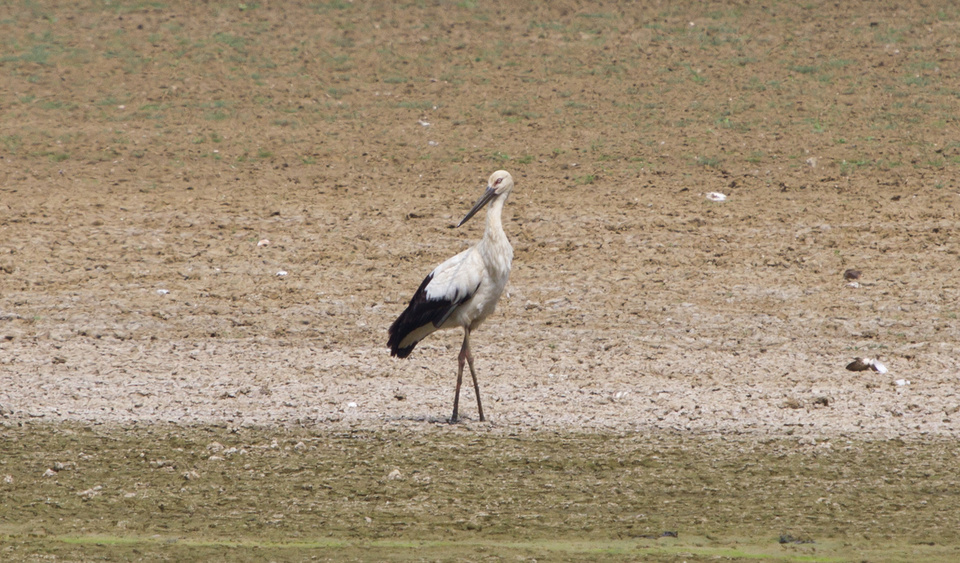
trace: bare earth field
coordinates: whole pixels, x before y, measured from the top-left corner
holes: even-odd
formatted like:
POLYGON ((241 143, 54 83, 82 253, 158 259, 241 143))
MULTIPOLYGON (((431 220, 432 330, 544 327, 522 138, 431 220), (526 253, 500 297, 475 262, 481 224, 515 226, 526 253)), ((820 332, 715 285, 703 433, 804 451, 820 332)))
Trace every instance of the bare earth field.
POLYGON ((960 307, 960 10, 953 3, 660 3, 310 2, 11 2, 0 6, 0 425, 0 560, 374 559, 943 560, 959 559, 960 307), (434 334, 403 362, 389 357, 385 331, 432 267, 480 238, 483 219, 452 229, 501 167, 517 179, 503 222, 516 251, 511 282, 497 312, 472 338, 488 422, 479 423, 469 385, 461 399, 462 424, 449 426, 460 333, 434 334), (845 371, 854 357, 879 358, 888 373, 845 371), (863 273, 854 284, 843 276, 850 267, 863 273))

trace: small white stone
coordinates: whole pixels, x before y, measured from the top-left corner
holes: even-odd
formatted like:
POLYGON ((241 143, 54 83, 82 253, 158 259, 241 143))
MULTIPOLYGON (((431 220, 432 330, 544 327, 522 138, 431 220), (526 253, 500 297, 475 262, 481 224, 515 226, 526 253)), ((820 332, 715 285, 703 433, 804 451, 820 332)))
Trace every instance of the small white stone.
POLYGON ((283 277, 288 275, 288 272, 284 270, 279 270, 276 275, 279 277, 283 277))
POLYGON ((103 487, 99 485, 92 488, 76 493, 79 496, 86 498, 92 498, 99 495, 102 488, 103 487))
POLYGON ((725 201, 728 198, 725 194, 717 192, 710 192, 705 195, 708 200, 719 202, 725 201))
POLYGON ((358 406, 356 402, 349 402, 347 405, 348 408, 357 408, 357 406, 358 406))
POLYGON ((48 477, 55 476, 58 474, 52 469, 48 469, 44 472, 43 476, 48 477))
POLYGON ((269 246, 271 243, 271 241, 267 239, 260 239, 262 240, 258 241, 257 246, 260 247, 269 246))
POLYGON ((155 292, 159 295, 166 295, 170 293, 170 291, 166 289, 159 289, 155 292))
POLYGON ((895 380, 895 385, 900 386, 905 386, 910 384, 910 380, 901 379, 895 380))

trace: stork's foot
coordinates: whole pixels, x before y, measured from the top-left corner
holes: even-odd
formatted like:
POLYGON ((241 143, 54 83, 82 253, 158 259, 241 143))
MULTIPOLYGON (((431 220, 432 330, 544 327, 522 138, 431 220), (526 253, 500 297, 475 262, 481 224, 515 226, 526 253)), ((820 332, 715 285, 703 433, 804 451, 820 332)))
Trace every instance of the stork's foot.
MULTIPOLYGON (((463 420, 456 414, 452 416, 451 417, 448 421, 449 424, 459 424, 463 420)), ((479 417, 479 421, 482 422, 486 422, 486 421, 485 417, 481 414, 479 417)))

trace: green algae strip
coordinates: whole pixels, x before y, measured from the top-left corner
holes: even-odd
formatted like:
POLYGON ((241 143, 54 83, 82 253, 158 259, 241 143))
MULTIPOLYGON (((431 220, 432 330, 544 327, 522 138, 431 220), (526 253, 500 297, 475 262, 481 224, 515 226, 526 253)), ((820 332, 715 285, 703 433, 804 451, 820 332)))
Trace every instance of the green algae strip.
MULTIPOLYGON (((102 547, 121 546, 155 546, 176 545, 186 547, 240 548, 280 551, 285 550, 324 550, 354 548, 364 548, 376 551, 399 552, 428 549, 438 551, 483 549, 490 552, 507 551, 552 552, 569 555, 582 554, 628 555, 689 554, 696 556, 747 559, 768 559, 772 557, 789 561, 808 561, 823 562, 842 561, 844 558, 828 555, 790 554, 769 546, 775 542, 768 539, 766 547, 759 544, 749 547, 740 543, 738 548, 704 546, 700 540, 694 543, 670 539, 652 546, 649 542, 617 541, 591 541, 545 540, 520 542, 507 540, 501 541, 488 540, 478 541, 403 541, 389 540, 355 541, 328 538, 308 541, 284 542, 264 542, 253 540, 228 540, 220 541, 205 539, 115 536, 90 536, 47 537, 44 541, 83 546, 90 545, 102 547)), ((14 539, 7 536, 6 541, 14 539)))
POLYGON ((958 449, 951 441, 859 441, 836 438, 808 448, 794 439, 628 433, 613 434, 548 432, 517 434, 426 424, 382 431, 333 431, 314 428, 239 428, 138 425, 127 426, 26 423, 4 427, 0 448, 0 546, 18 559, 41 553, 79 559, 169 553, 187 559, 247 550, 295 560, 313 552, 340 559, 460 558, 472 554, 551 558, 683 560, 912 561, 960 560, 960 483, 958 449))
MULTIPOLYGON (((43 542, 105 548, 120 547, 159 548, 173 546, 184 548, 208 548, 257 550, 261 553, 282 553, 289 550, 330 552, 362 550, 367 553, 391 554, 397 557, 411 556, 411 551, 440 555, 467 552, 498 554, 517 552, 551 554, 562 557, 583 555, 618 556, 686 556, 694 559, 763 560, 806 562, 839 562, 859 558, 874 560, 902 560, 947 561, 956 557, 960 549, 948 546, 875 544, 858 546, 833 542, 822 544, 786 547, 778 545, 775 538, 766 538, 750 543, 742 539, 709 541, 699 537, 686 541, 670 538, 642 542, 617 540, 609 541, 550 540, 546 539, 533 541, 491 540, 454 541, 436 540, 412 541, 384 540, 353 540, 330 538, 315 539, 310 541, 266 542, 251 539, 223 540, 188 538, 91 535, 79 536, 45 537, 43 542), (731 547, 704 543, 736 545, 731 547), (788 551, 800 547, 798 552, 788 551)), ((0 540, 0 545, 13 543, 23 538, 7 536, 0 540)))

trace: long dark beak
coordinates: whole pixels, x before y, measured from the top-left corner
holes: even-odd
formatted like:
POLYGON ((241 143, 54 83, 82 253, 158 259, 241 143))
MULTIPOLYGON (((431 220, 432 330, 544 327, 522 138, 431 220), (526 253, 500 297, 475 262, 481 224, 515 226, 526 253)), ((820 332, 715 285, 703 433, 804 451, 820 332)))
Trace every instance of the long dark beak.
POLYGON ((492 187, 488 186, 486 190, 473 207, 460 222, 456 227, 460 227, 476 214, 481 209, 498 195, 492 187))

